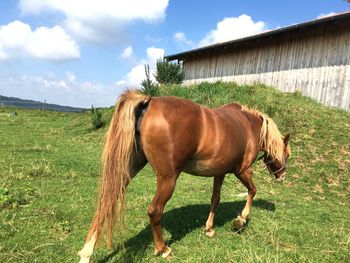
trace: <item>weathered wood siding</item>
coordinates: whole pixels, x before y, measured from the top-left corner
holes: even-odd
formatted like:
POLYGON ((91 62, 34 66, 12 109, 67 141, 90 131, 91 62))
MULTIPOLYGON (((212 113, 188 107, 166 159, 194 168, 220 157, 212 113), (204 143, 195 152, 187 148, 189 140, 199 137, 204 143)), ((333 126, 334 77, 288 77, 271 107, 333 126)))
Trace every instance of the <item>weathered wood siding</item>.
POLYGON ((212 82, 220 80, 225 81, 233 81, 243 84, 262 83, 276 87, 282 91, 290 92, 299 91, 304 95, 309 96, 325 104, 350 110, 350 21, 346 20, 338 23, 315 26, 315 28, 285 34, 235 47, 230 47, 223 50, 217 50, 184 59, 185 84, 191 84, 206 81, 212 82))

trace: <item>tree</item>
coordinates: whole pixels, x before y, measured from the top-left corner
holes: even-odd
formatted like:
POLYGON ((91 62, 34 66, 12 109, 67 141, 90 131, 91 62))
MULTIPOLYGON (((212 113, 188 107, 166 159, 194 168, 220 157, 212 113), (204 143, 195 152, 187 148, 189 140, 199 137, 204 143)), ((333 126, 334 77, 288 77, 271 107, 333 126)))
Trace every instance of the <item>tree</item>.
POLYGON ((142 80, 141 85, 142 86, 141 90, 143 93, 152 97, 153 96, 157 96, 161 95, 159 93, 158 84, 152 81, 150 77, 150 71, 148 63, 146 66, 145 64, 145 69, 146 79, 142 80))
POLYGON ((158 60, 156 64, 156 72, 155 77, 158 83, 163 84, 179 84, 183 81, 184 77, 184 73, 182 68, 182 64, 180 64, 172 63, 167 60, 163 58, 163 59, 158 60))

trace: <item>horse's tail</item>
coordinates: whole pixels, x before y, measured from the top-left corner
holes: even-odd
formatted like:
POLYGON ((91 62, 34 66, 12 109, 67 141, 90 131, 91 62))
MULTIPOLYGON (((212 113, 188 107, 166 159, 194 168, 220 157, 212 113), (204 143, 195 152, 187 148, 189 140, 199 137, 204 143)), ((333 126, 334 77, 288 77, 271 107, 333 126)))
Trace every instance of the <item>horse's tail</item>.
POLYGON ((127 91, 121 95, 116 105, 105 140, 105 143, 101 162, 102 164, 99 193, 97 208, 86 239, 88 242, 94 235, 94 240, 103 237, 106 229, 107 235, 107 246, 111 248, 112 232, 116 222, 119 231, 123 234, 125 228, 124 221, 125 203, 124 196, 126 188, 131 179, 136 174, 132 174, 135 169, 133 166, 137 142, 135 138, 136 116, 135 112, 139 105, 147 103, 151 98, 135 91, 127 91))

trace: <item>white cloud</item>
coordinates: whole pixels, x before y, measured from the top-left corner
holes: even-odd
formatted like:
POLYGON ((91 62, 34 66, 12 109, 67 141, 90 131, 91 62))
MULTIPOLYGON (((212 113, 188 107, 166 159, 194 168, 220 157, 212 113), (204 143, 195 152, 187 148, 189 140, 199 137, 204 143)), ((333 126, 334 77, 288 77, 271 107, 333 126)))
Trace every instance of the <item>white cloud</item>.
POLYGON ((33 31, 31 35, 28 40, 28 44, 27 46, 29 51, 34 57, 51 60, 64 60, 76 58, 80 57, 79 47, 65 32, 60 26, 55 26, 51 28, 44 27, 40 27, 33 31))
POLYGON ((19 5, 20 8, 23 13, 32 13, 37 14, 46 11, 58 11, 63 13, 69 18, 74 18, 82 21, 93 20, 110 17, 120 20, 130 20, 139 19, 151 21, 154 20, 163 19, 165 15, 165 10, 168 5, 168 0, 150 0, 146 1, 140 0, 130 0, 126 1, 122 0, 101 0, 97 1, 85 0, 28 0, 20 0, 19 5))
POLYGON ((92 104, 99 107, 104 106, 111 106, 115 104, 115 99, 122 91, 122 89, 118 89, 113 85, 102 85, 101 83, 88 81, 79 81, 73 72, 67 72, 65 77, 62 78, 45 76, 37 76, 25 75, 18 77, 0 77, 0 94, 6 96, 20 97, 21 98, 42 101, 46 100, 47 103, 53 103, 57 104, 89 108, 92 104))
POLYGON ((332 12, 328 13, 322 13, 317 16, 317 19, 325 18, 326 17, 335 15, 338 13, 332 12))
POLYGON ((44 12, 58 12, 64 15, 64 23, 66 28, 81 38, 88 41, 96 43, 101 43, 120 40, 126 34, 121 34, 125 25, 132 21, 139 20, 147 22, 153 22, 165 19, 165 13, 169 0, 130 0, 126 1, 122 0, 101 0, 97 1, 87 0, 71 0, 67 1, 61 0, 20 0, 19 6, 23 14, 40 14, 44 12))
POLYGON ((17 20, 6 25, 0 26, 0 60, 27 56, 52 61, 61 61, 80 58, 80 54, 79 47, 60 26, 55 26, 51 28, 45 27, 36 28, 33 32, 30 25, 17 20))
POLYGON ((132 59, 133 57, 133 50, 132 46, 129 46, 125 48, 121 54, 121 57, 125 59, 132 59))
POLYGON ((147 63, 150 67, 150 76, 153 82, 154 81, 155 81, 154 75, 155 71, 155 65, 157 60, 163 58, 165 53, 164 49, 158 48, 152 46, 146 49, 147 58, 146 59, 142 59, 133 67, 131 69, 123 78, 115 83, 116 86, 120 88, 136 88, 140 87, 140 82, 141 84, 142 80, 146 78, 145 70, 145 66, 147 63))
POLYGON ((76 82, 76 78, 75 74, 71 72, 67 72, 66 75, 68 81, 72 83, 75 83, 76 82))
POLYGON ((180 31, 176 32, 173 37, 178 44, 184 48, 196 48, 224 42, 249 36, 257 34, 264 32, 268 30, 264 21, 254 22, 252 18, 245 14, 243 14, 237 17, 231 17, 225 18, 218 22, 216 28, 211 30, 207 33, 203 39, 196 43, 188 39, 187 38, 184 32, 180 31))
POLYGON ((174 37, 175 41, 181 45, 185 48, 189 47, 192 48, 196 46, 193 41, 187 39, 185 35, 186 34, 180 31, 176 33, 175 33, 173 37, 174 37))
POLYGON ((9 57, 8 56, 5 52, 6 51, 2 50, 1 44, 0 46, 0 62, 1 60, 5 60, 9 57))
POLYGON ((142 80, 146 78, 144 64, 139 64, 139 65, 132 67, 132 69, 127 73, 123 79, 117 82, 116 81, 116 85, 120 87, 135 88, 139 87, 142 80))
POLYGON ((99 42, 99 39, 96 31, 84 25, 82 22, 71 19, 67 19, 63 21, 63 26, 70 32, 74 34, 80 38, 87 40, 90 42, 99 42))
POLYGON ((149 62, 149 64, 153 64, 158 60, 163 58, 165 53, 164 49, 161 48, 149 47, 146 51, 149 62))
POLYGON ((225 18, 217 23, 216 29, 209 31, 204 38, 200 41, 198 45, 200 47, 232 40, 245 37, 256 34, 266 31, 266 24, 262 21, 254 22, 251 17, 245 14, 243 14, 238 17, 231 17, 225 18))
POLYGON ((174 34, 175 41, 176 40, 180 42, 185 42, 186 40, 185 34, 182 32, 180 31, 174 34))
POLYGON ((91 21, 81 21, 73 19, 67 19, 63 21, 64 26, 68 32, 72 34, 80 40, 98 45, 102 45, 108 43, 122 43, 127 42, 128 38, 128 34, 124 29, 124 24, 118 21, 114 21, 110 18, 107 17, 102 20, 97 22, 91 21))

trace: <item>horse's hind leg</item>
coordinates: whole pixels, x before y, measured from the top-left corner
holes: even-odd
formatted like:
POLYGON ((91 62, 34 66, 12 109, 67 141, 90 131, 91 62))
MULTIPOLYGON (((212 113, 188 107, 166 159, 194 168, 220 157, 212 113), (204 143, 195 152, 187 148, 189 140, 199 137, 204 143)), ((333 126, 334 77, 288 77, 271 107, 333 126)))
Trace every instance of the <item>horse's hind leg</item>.
POLYGON ((214 222, 215 210, 220 201, 220 197, 221 189, 225 175, 220 175, 222 176, 216 176, 214 177, 213 190, 211 201, 210 213, 206 222, 206 226, 205 231, 206 231, 206 235, 210 237, 213 237, 215 233, 214 226, 214 222))
POLYGON ((244 172, 236 177, 247 187, 248 191, 248 195, 246 203, 244 208, 242 211, 241 215, 237 217, 234 221, 234 226, 235 230, 239 230, 243 229, 246 223, 246 221, 250 213, 251 208, 254 196, 255 196, 256 192, 256 188, 252 180, 253 171, 251 167, 244 172))
POLYGON ((160 223, 163 212, 165 205, 172 195, 173 193, 178 175, 174 173, 169 175, 165 176, 161 174, 157 173, 157 190, 153 199, 147 211, 149 216, 152 230, 153 237, 155 248, 155 255, 159 255, 161 254, 164 259, 171 255, 171 249, 165 245, 162 233, 162 229, 160 223))
POLYGON ((80 259, 79 263, 88 263, 90 262, 90 258, 92 255, 94 250, 95 244, 97 240, 97 232, 94 232, 90 239, 90 240, 85 243, 83 248, 78 252, 79 257, 80 255, 80 259))

